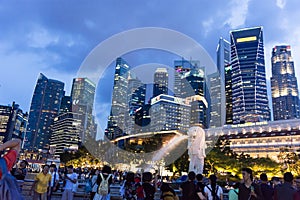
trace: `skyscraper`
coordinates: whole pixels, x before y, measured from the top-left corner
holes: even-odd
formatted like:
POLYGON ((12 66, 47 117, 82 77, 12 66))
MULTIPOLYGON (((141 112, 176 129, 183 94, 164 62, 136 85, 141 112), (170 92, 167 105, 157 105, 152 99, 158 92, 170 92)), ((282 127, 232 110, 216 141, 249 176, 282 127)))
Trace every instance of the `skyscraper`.
POLYGON ((200 66, 200 61, 196 60, 192 60, 188 61, 184 59, 180 60, 175 60, 174 63, 175 74, 174 83, 174 94, 176 97, 185 98, 191 107, 190 120, 190 125, 202 125, 206 128, 208 125, 208 119, 207 114, 208 104, 207 97, 208 91, 206 85, 205 72, 205 68, 200 66))
POLYGON ((251 28, 236 30, 230 32, 231 44, 231 62, 232 70, 231 74, 232 78, 232 99, 233 121, 234 124, 249 122, 267 121, 270 120, 270 112, 268 102, 266 79, 264 55, 263 34, 262 27, 254 27, 256 28, 251 28))
POLYGON ((80 114, 75 116, 80 116, 83 128, 83 132, 80 136, 83 142, 85 142, 85 138, 86 134, 87 134, 93 138, 97 137, 96 136, 96 130, 95 128, 96 124, 94 120, 93 114, 93 110, 95 91, 96 85, 92 81, 87 78, 74 78, 73 81, 71 94, 72 104, 72 112, 80 114))
POLYGON ((19 105, 14 103, 10 106, 9 104, 8 106, 0 105, 0 144, 12 139, 13 138, 22 138, 23 140, 26 130, 28 116, 27 112, 25 113, 20 109, 19 105))
POLYGON ((191 106, 188 104, 187 100, 181 98, 175 97, 168 95, 162 94, 158 96, 151 99, 151 109, 150 113, 151 119, 151 131, 175 130, 187 131, 190 126, 190 112, 191 106))
POLYGON ((72 108, 71 97, 69 96, 64 96, 61 103, 59 115, 53 119, 55 120, 51 126, 51 129, 52 133, 50 141, 50 149, 52 149, 55 155, 59 155, 65 151, 74 151, 78 150, 78 148, 80 141, 79 135, 83 132, 83 128, 81 119, 82 119, 81 115, 83 115, 79 113, 71 112, 72 108))
POLYGON ((221 91, 221 78, 219 72, 215 72, 215 73, 208 75, 208 83, 209 93, 212 98, 211 97, 210 106, 210 120, 209 127, 212 128, 216 127, 220 127, 224 125, 222 122, 221 111, 224 106, 225 105, 221 106, 221 98, 222 100, 221 91))
POLYGON ((49 79, 42 74, 40 74, 35 88, 31 103, 30 111, 29 116, 26 137, 27 143, 25 144, 25 148, 30 150, 47 149, 49 148, 51 133, 50 127, 54 119, 57 115, 59 111, 62 98, 64 94, 64 83, 56 80, 49 79))
POLYGON ((126 110, 127 98, 128 76, 128 72, 130 67, 125 60, 121 58, 117 58, 116 63, 113 89, 112 102, 110 116, 109 116, 107 128, 106 135, 109 139, 113 139, 117 137, 122 135, 124 131, 125 114, 126 110))
POLYGON ((136 76, 134 73, 130 72, 129 75, 128 79, 127 98, 127 104, 125 119, 125 130, 126 134, 132 134, 136 133, 140 131, 140 127, 137 127, 135 123, 135 116, 138 109, 142 107, 145 103, 146 89, 146 85, 141 82, 136 76))
POLYGON ((295 76, 294 64, 293 59, 291 55, 291 49, 289 45, 283 45, 279 46, 275 46, 272 50, 272 56, 271 60, 272 64, 272 75, 271 79, 272 97, 273 114, 274 120, 278 120, 293 119, 300 117, 299 104, 299 95, 297 83, 297 79, 295 76))
POLYGON ((174 96, 177 97, 182 97, 182 81, 183 81, 182 77, 194 67, 192 66, 197 66, 199 63, 199 61, 188 61, 182 58, 181 60, 175 60, 174 63, 175 74, 174 75, 174 96))
POLYGON ((154 80, 153 93, 153 97, 155 97, 161 94, 168 94, 168 73, 166 68, 157 68, 154 74, 154 80))
MULTIPOLYGON (((226 121, 226 115, 231 117, 231 124, 232 122, 232 109, 231 102, 229 94, 230 94, 228 90, 224 88, 229 88, 231 80, 231 77, 226 76, 228 71, 228 67, 230 64, 230 43, 226 40, 220 37, 219 42, 217 48, 217 66, 218 72, 220 76, 220 102, 214 102, 218 104, 220 103, 221 105, 220 112, 219 114, 215 113, 215 114, 220 115, 220 122, 221 126, 227 123, 230 123, 230 120, 226 121)), ((218 83, 215 83, 214 89, 215 93, 217 88, 216 84, 218 83)), ((215 96, 212 93, 211 96, 215 96)))

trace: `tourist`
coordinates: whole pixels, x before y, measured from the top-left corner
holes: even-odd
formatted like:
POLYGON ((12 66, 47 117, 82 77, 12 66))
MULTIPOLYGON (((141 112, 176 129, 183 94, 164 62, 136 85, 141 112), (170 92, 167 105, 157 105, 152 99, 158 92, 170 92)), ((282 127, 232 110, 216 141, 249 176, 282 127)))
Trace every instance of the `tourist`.
POLYGON ((229 200, 238 200, 239 187, 240 183, 238 182, 235 183, 231 186, 234 188, 230 189, 230 190, 228 194, 229 200))
POLYGON ((274 189, 279 185, 281 184, 280 179, 277 177, 272 177, 271 181, 273 189, 274 189))
MULTIPOLYGON (((6 162, 7 170, 7 171, 11 171, 13 167, 14 166, 21 148, 21 140, 19 139, 15 139, 6 142, 0 145, 0 152, 4 151, 5 150, 9 149, 9 151, 4 154, 3 157, 6 162)), ((0 169, 0 178, 2 177, 2 173, 0 169)))
POLYGON ((134 178, 134 173, 132 172, 127 172, 126 177, 126 179, 123 184, 122 189, 123 190, 125 190, 121 193, 123 193, 123 199, 130 200, 136 200, 136 184, 134 178))
POLYGON ((94 197, 94 200, 110 200, 110 186, 112 182, 112 174, 111 167, 106 165, 104 165, 102 169, 101 174, 100 172, 97 178, 97 184, 98 186, 97 191, 94 197), (107 194, 100 194, 99 191, 104 184, 107 180, 107 188, 103 188, 108 192, 104 192, 107 194), (103 182, 104 180, 105 182, 103 182))
POLYGON ((218 186, 216 180, 217 182, 217 178, 216 175, 212 174, 211 176, 210 174, 209 181, 210 184, 206 186, 205 185, 204 191, 207 198, 207 200, 216 200, 218 199, 223 200, 223 192, 222 187, 218 186))
POLYGON ((293 200, 300 200, 300 177, 297 177, 294 182, 295 182, 297 192, 295 192, 293 196, 293 200))
POLYGON ((149 172, 144 172, 142 177, 143 185, 142 184, 145 194, 145 199, 143 200, 154 200, 154 195, 156 191, 155 187, 151 184, 152 178, 152 174, 149 172))
POLYGON ((201 200, 205 198, 205 195, 204 190, 205 184, 203 182, 203 176, 202 174, 198 174, 196 175, 197 183, 197 193, 199 197, 201 200))
POLYGON ((51 163, 50 168, 49 174, 51 175, 50 191, 49 193, 48 191, 48 198, 46 199, 51 200, 51 196, 53 192, 57 191, 59 188, 59 175, 57 171, 56 165, 51 163))
POLYGON ((26 160, 22 160, 21 162, 20 160, 19 167, 15 168, 13 168, 11 174, 18 180, 24 180, 27 174, 27 169, 26 167, 28 166, 28 162, 26 160))
POLYGON ((284 173, 284 183, 280 185, 275 188, 274 196, 274 200, 293 200, 293 196, 296 191, 292 186, 293 180, 293 176, 291 172, 288 172, 284 173))
POLYGON ((261 183, 260 186, 261 191, 263 199, 264 200, 272 200, 274 195, 274 190, 268 183, 268 179, 266 174, 264 173, 263 172, 260 176, 261 183))
POLYGON ((160 199, 163 200, 179 200, 179 199, 174 190, 170 187, 168 183, 162 182, 161 186, 160 187, 161 195, 160 199))
POLYGON ((73 192, 74 184, 78 183, 77 182, 77 174, 73 172, 73 166, 71 165, 70 164, 67 168, 67 173, 63 175, 63 178, 65 183, 64 190, 62 194, 62 200, 73 200, 73 192))
POLYGON ((188 173, 188 180, 181 184, 180 188, 182 191, 182 200, 187 200, 196 199, 198 198, 197 193, 197 187, 194 181, 195 181, 195 176, 196 178, 195 172, 192 171, 188 173))
POLYGON ((240 184, 239 188, 239 192, 238 199, 241 200, 254 200, 261 199, 261 194, 259 186, 253 182, 253 177, 252 170, 249 168, 243 168, 242 171, 243 183, 240 184))
POLYGON ((92 186, 91 184, 92 189, 91 194, 91 198, 89 199, 93 200, 95 195, 97 191, 98 186, 97 183, 97 179, 100 172, 99 169, 92 169, 91 173, 90 174, 91 178, 91 182, 92 186))
POLYGON ((34 191, 33 200, 47 200, 47 194, 50 194, 50 192, 49 188, 51 180, 51 176, 49 173, 49 165, 44 165, 43 168, 42 172, 36 175, 34 179, 34 182, 31 189, 31 192, 34 191))

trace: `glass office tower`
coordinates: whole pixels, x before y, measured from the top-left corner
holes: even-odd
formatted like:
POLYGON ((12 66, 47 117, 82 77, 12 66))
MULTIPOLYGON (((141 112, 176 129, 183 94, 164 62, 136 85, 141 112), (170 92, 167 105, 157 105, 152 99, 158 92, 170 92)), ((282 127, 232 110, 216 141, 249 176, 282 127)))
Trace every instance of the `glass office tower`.
POLYGON ((51 135, 51 131, 50 127, 54 119, 58 114, 60 107, 62 98, 64 95, 64 83, 56 80, 49 79, 42 74, 40 74, 36 85, 32 99, 31 104, 28 122, 27 131, 26 135, 27 143, 25 143, 25 148, 31 150, 36 151, 40 149, 49 149, 50 139, 51 135))
POLYGON ((293 59, 291 55, 291 49, 289 45, 282 45, 280 46, 275 46, 272 50, 272 56, 271 60, 272 64, 272 75, 271 79, 272 97, 273 114, 274 120, 282 120, 299 118, 299 102, 297 80, 295 76, 294 64, 293 59))
POLYGON ((266 121, 270 120, 270 112, 268 102, 266 79, 264 55, 263 32, 262 27, 254 27, 256 28, 251 28, 236 30, 230 32, 231 44, 231 68, 232 84, 232 102, 233 124, 237 124, 249 122, 253 122, 266 121))

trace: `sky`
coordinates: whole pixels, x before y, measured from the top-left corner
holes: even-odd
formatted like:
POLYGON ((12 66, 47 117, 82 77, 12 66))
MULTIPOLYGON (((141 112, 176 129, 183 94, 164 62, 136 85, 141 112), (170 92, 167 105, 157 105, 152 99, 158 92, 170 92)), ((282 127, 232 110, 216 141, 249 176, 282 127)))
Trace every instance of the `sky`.
MULTIPOLYGON (((35 0, 21 1, 0 1, 0 105, 8 105, 15 101, 24 112, 29 111, 32 96, 39 73, 43 73, 47 78, 59 80, 65 83, 66 94, 70 94, 72 79, 76 77, 83 62, 93 49, 102 42, 116 34, 131 29, 149 27, 157 27, 175 30, 192 38, 204 47, 214 61, 216 57, 216 49, 219 38, 222 37, 229 40, 229 32, 236 29, 259 26, 263 26, 266 68, 268 80, 271 75, 271 65, 270 61, 272 46, 290 43, 295 63, 296 77, 300 78, 300 14, 299 10, 300 4, 299 0, 216 0, 212 1, 206 0, 187 0, 183 1, 165 0, 151 0, 146 1, 134 0, 93 0, 89 1, 81 0, 73 1, 43 0, 45 1, 35 0)), ((146 63, 159 63, 166 65, 172 63, 172 55, 144 50, 128 54, 125 60, 133 66, 142 66, 146 63)), ((111 89, 111 83, 114 67, 107 67, 97 88, 96 99, 101 100, 101 105, 97 107, 102 119, 107 117, 111 96, 107 95, 111 89)))

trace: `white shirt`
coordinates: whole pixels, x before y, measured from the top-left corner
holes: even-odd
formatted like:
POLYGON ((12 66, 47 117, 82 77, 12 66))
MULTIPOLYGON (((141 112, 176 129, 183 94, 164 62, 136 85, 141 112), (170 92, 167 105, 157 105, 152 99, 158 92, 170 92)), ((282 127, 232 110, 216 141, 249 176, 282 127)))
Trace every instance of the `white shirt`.
MULTIPOLYGON (((211 185, 208 185, 204 187, 204 191, 207 195, 208 193, 208 200, 212 200, 213 198, 210 190, 212 190, 212 189, 211 185)), ((216 185, 216 193, 219 198, 223 192, 222 188, 220 186, 216 185)))
MULTIPOLYGON (((73 190, 73 184, 75 184, 68 179, 65 179, 66 181, 65 189, 69 189, 73 190)), ((66 177, 67 175, 70 179, 75 180, 76 179, 77 181, 77 174, 75 173, 71 173, 73 174, 67 174, 66 177)))
POLYGON ((52 174, 49 170, 49 174, 51 175, 51 185, 49 186, 53 187, 54 186, 54 182, 56 181, 59 181, 59 174, 58 173, 53 171, 52 174), (56 180, 54 181, 54 175, 55 177, 56 180), (56 177, 55 175, 56 173, 56 177))

